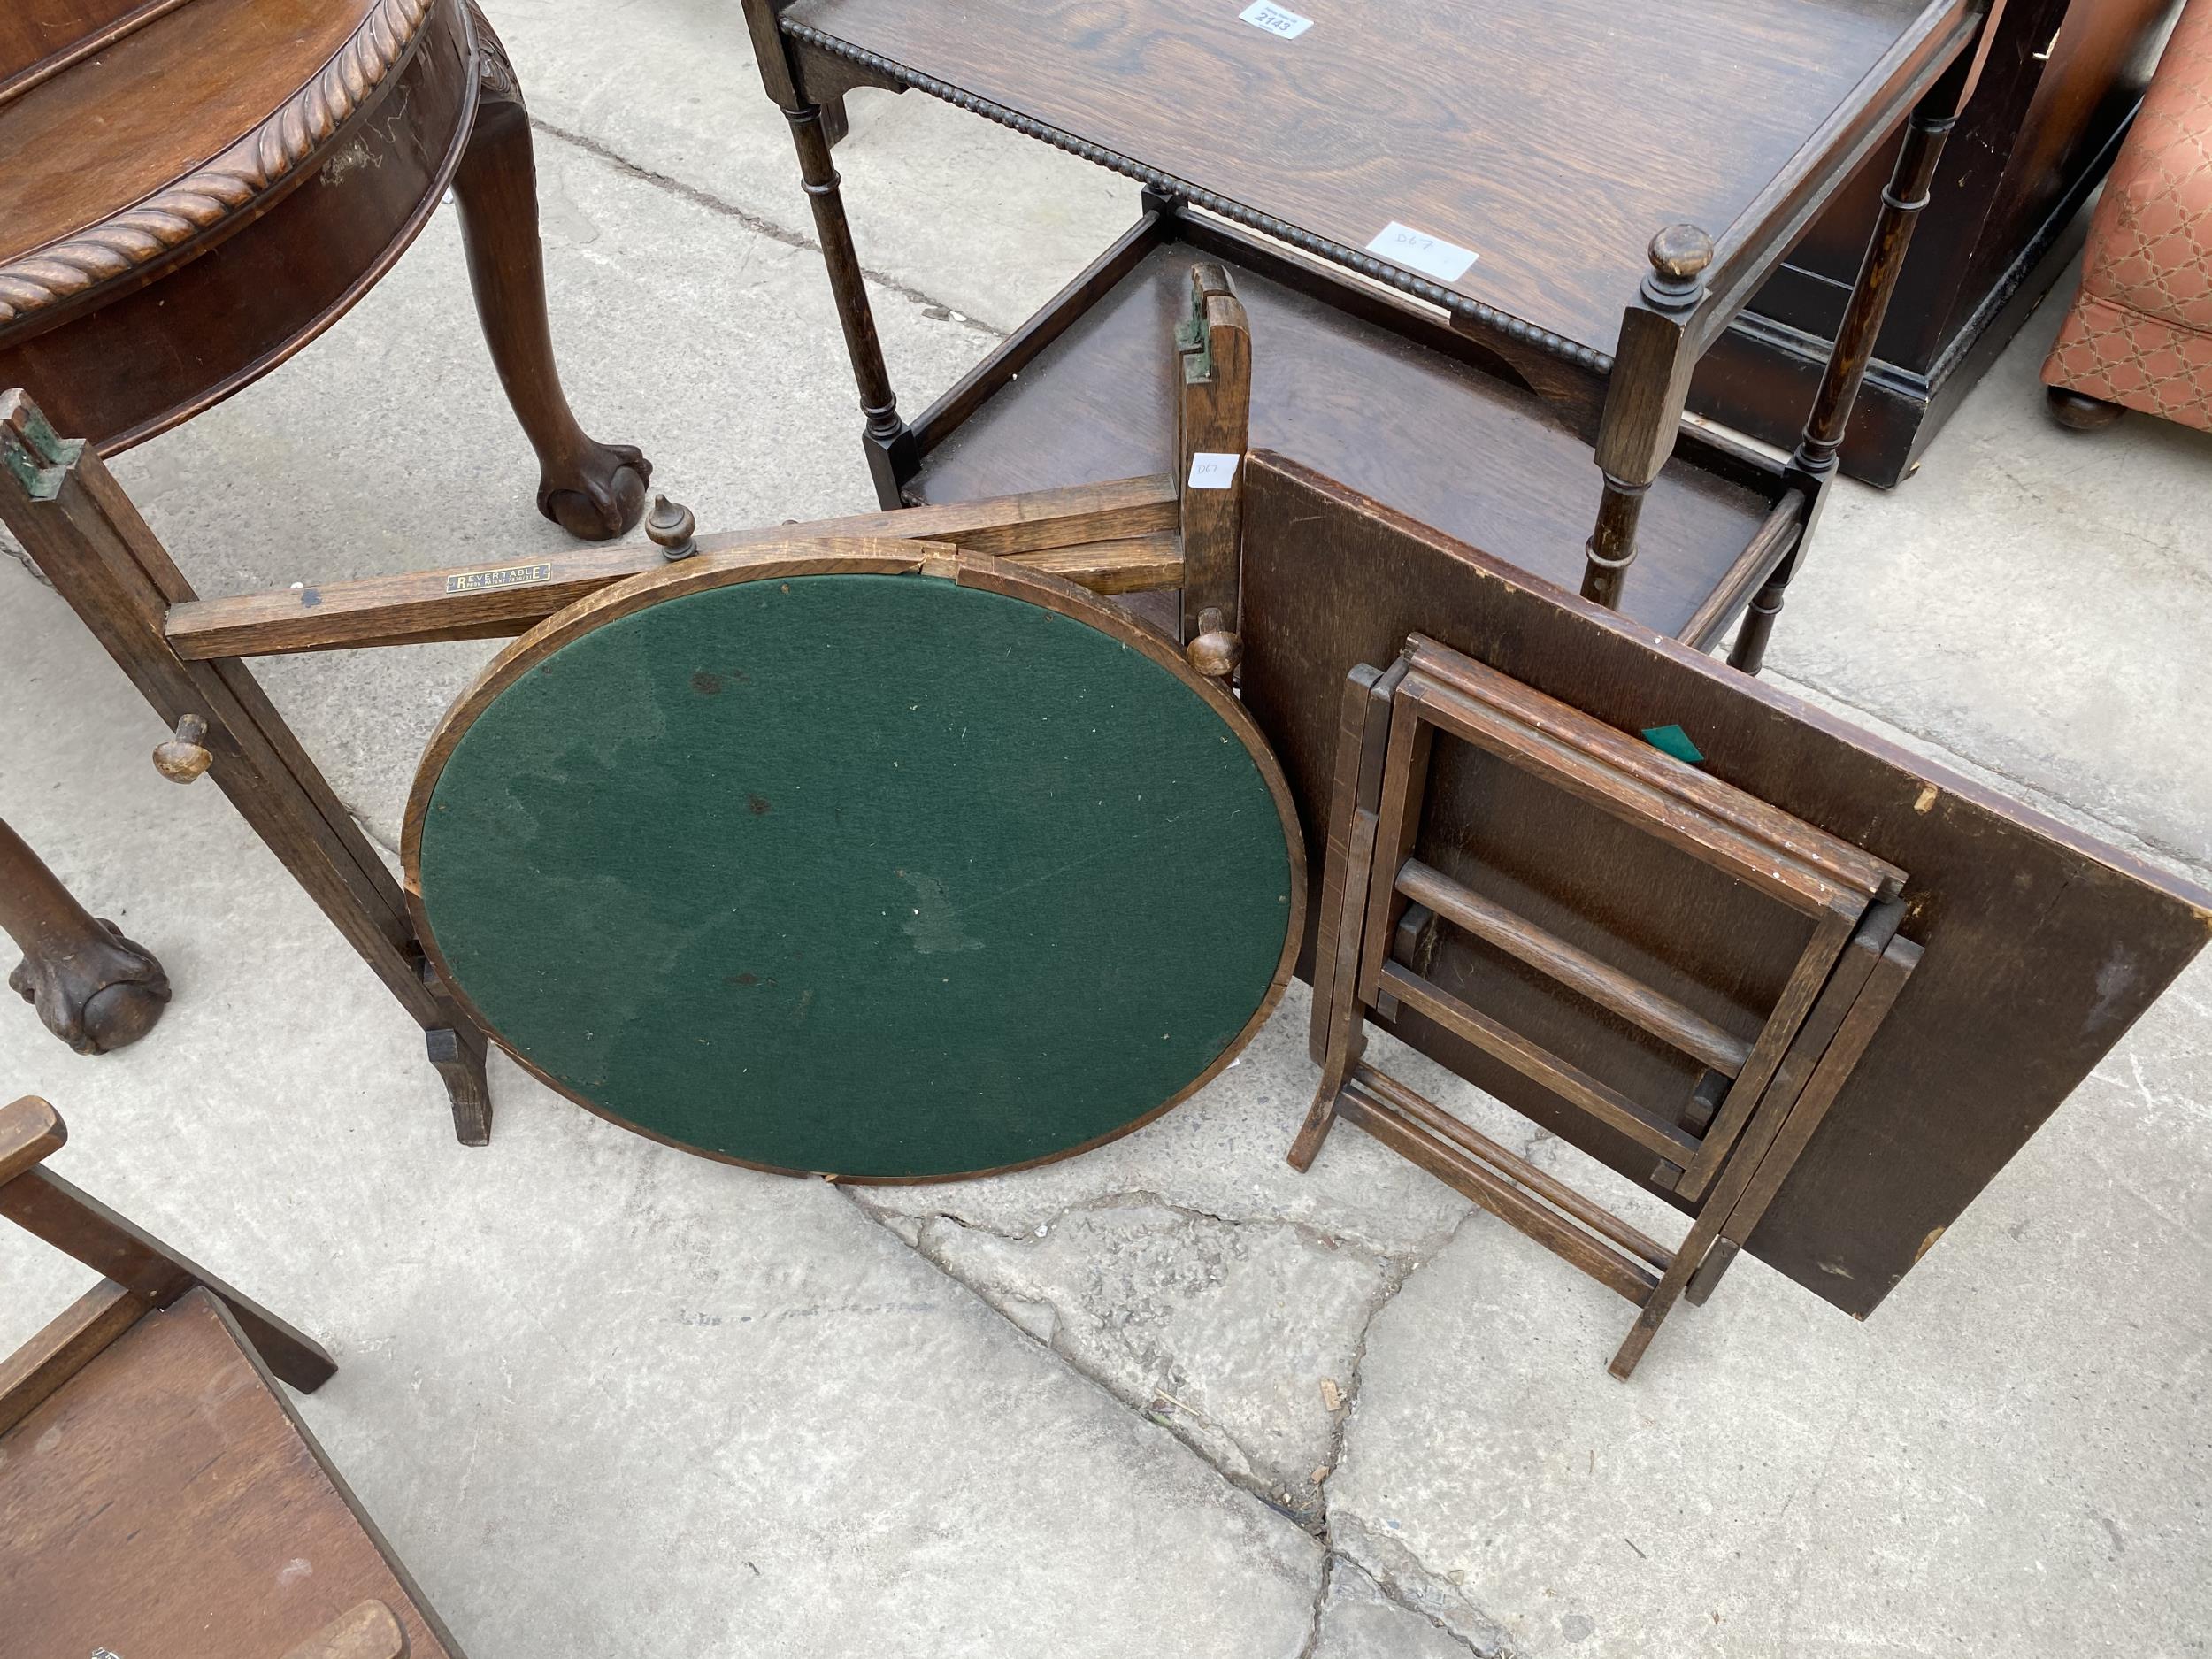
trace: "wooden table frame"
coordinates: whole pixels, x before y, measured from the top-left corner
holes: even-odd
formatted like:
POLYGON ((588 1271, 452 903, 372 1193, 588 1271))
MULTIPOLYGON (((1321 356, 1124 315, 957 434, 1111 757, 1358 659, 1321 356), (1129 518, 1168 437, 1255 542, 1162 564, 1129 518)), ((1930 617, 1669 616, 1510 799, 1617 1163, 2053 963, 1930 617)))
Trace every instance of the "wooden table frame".
POLYGON ((1797 449, 1779 467, 1746 450, 1727 454, 1724 467, 1762 473, 1774 511, 1678 634, 1684 641, 1707 649, 1743 614, 1731 662, 1756 673, 1790 581, 1836 474, 1838 451, 1944 143, 1974 88, 2002 0, 1932 0, 1838 113, 1718 234, 1683 223, 1656 230, 1640 290, 1626 308, 1614 353, 1563 336, 1210 188, 951 83, 791 15, 800 0, 743 0, 760 73, 790 125, 864 415, 864 448, 882 505, 899 506, 932 450, 1097 303, 1171 227, 1210 251, 1253 255, 1308 291, 1417 337, 1435 326, 1326 269, 1333 265, 1445 311, 1450 328, 1498 354, 1593 439, 1603 487, 1581 574, 1584 596, 1617 609, 1637 549, 1643 500, 1671 457, 1730 448, 1709 436, 1686 444, 1683 420, 1692 371, 1855 169, 1904 121, 1907 135, 1797 449), (830 150, 845 126, 843 99, 855 87, 919 90, 1142 182, 1146 211, 1140 224, 913 423, 902 418, 870 308, 830 150), (1296 260, 1228 227, 1240 226, 1309 257, 1296 260))
POLYGON ((1225 677, 1235 669, 1238 552, 1248 401, 1248 333, 1240 306, 1217 267, 1194 267, 1190 316, 1176 340, 1161 342, 1179 365, 1178 423, 1186 453, 1179 475, 1120 480, 1079 489, 693 538, 687 512, 663 541, 561 551, 506 565, 467 565, 203 601, 88 444, 59 436, 23 392, 0 393, 0 518, 176 735, 156 752, 157 767, 179 782, 207 772, 424 1031, 428 1057, 446 1085, 458 1140, 484 1146, 492 1130, 484 1032, 441 979, 401 887, 250 671, 250 657, 518 635, 601 588, 681 558, 714 559, 762 545, 822 537, 878 537, 1002 557, 1102 595, 1121 595, 1179 645, 1202 674, 1225 677), (1190 488, 1190 457, 1204 453, 1233 457, 1227 488, 1190 488), (1202 574, 1188 605, 1179 599, 1187 564, 1202 574))
POLYGON ((1354 1124, 1637 1305, 1641 1311, 1609 1369, 1624 1381, 1677 1301, 1704 1302, 1788 1176, 1918 960, 1920 948, 1897 937, 1905 873, 1457 653, 1417 635, 1388 672, 1362 664, 1346 681, 1315 974, 1310 1049, 1324 1070, 1316 1098, 1288 1156, 1294 1168, 1309 1169, 1339 1118, 1354 1124), (1736 1038, 1663 994, 1432 870, 1414 856, 1432 743, 1439 733, 1480 748, 1755 888, 1811 924, 1798 964, 1754 1042, 1736 1038), (1694 1204, 1689 1234, 1671 1250, 1366 1062, 1365 1012, 1395 1019, 1404 1004, 1657 1156, 1653 1181, 1694 1204), (1701 1063, 1704 1075, 1686 1098, 1653 1107, 1629 1098, 1432 982, 1426 965, 1437 926, 1456 926, 1701 1063))

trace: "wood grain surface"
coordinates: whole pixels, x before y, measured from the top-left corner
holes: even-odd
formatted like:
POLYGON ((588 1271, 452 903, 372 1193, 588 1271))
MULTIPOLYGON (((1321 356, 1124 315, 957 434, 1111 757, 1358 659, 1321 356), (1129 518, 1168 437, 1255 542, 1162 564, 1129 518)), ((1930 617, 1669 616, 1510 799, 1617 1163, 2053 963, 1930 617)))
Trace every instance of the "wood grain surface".
POLYGON ((419 1596, 213 1296, 195 1290, 169 1310, 142 1317, 0 1440, 0 1614, 10 1655, 163 1655, 168 1659, 277 1659, 371 1598, 384 1603, 403 1623, 412 1659, 459 1659, 450 1639, 421 1608, 419 1596))
MULTIPOLYGON (((188 131, 194 89, 231 73, 217 41, 170 40, 170 53, 106 107, 114 58, 190 24, 240 24, 249 52, 264 26, 258 11, 230 20, 227 0, 196 0, 0 110, 0 154, 38 159, 26 172, 66 173, 66 187, 25 186, 12 165, 0 170, 0 196, 20 185, 47 219, 36 226, 0 204, 0 242, 34 250, 12 263, 0 251, 0 387, 26 387, 61 429, 110 454, 200 412, 286 359, 336 319, 407 250, 453 177, 476 105, 467 22, 457 0, 426 4, 397 65, 348 104, 328 99, 323 60, 296 65, 298 110, 273 105, 269 122, 297 149, 249 134, 189 177, 144 197, 146 165, 138 149, 106 156, 102 137, 111 126, 134 134, 150 110, 188 131), (18 134, 46 104, 67 98, 71 113, 52 133, 18 134), (78 229, 64 242, 30 240, 78 229)), ((174 149, 159 168, 206 148, 213 128, 174 149)), ((285 0, 266 13, 316 10, 285 0)), ((373 23, 344 52, 365 51, 373 23)), ((319 23, 291 33, 319 42, 319 23)))
MULTIPOLYGON (((1271 454, 1248 462, 1245 699, 1279 754, 1312 835, 1317 833, 1337 757, 1343 677, 1357 663, 1388 664, 1416 630, 1627 733, 1679 723, 1704 754, 1710 774, 1906 872, 1904 936, 1925 954, 1750 1240, 1750 1251, 1847 1312, 1868 1314, 2207 942, 2212 895, 1414 522, 1271 454)), ((1504 810, 1500 768, 1463 745, 1433 768, 1419 858, 1571 944, 1618 964, 1739 1039, 1757 1030, 1751 1010, 1770 1006, 1801 944, 1743 914, 1744 893, 1648 838, 1619 839, 1594 810, 1547 818, 1525 794, 1504 810), (1520 848, 1516 869, 1498 871, 1497 846, 1520 848)), ((1431 975, 1459 997, 1641 1098, 1637 1066, 1686 1065, 1639 1030, 1591 1008, 1569 1029, 1521 986, 1533 972, 1488 945, 1446 939, 1431 975)), ((1394 1025, 1397 1034, 1661 1195, 1647 1148, 1554 1107, 1509 1068, 1409 1010, 1394 1025)))
MULTIPOLYGON (((1602 482, 1587 443, 1536 395, 1223 258, 1251 321, 1251 445, 1275 450, 1550 580, 1578 583, 1602 482)), ((1164 470, 1175 450, 1172 329, 1188 311, 1191 248, 1172 243, 1151 252, 1132 274, 926 457, 910 495, 933 504, 1164 470)), ((1772 495, 1717 476, 1679 455, 1662 471, 1643 505, 1639 555, 1622 602, 1627 613, 1670 634, 1686 624, 1766 522, 1772 495)))
POLYGON ((1450 289, 1582 345, 1609 352, 1653 232, 1676 219, 1699 223, 1717 237, 1825 130, 1886 53, 1931 7, 1912 0, 1653 0, 1625 9, 1615 0, 1310 0, 1289 8, 1313 22, 1296 40, 1282 40, 1240 19, 1238 5, 1191 6, 1178 0, 972 0, 955 7, 899 0, 798 0, 787 19, 1353 250, 1362 250, 1393 220, 1457 244, 1479 257, 1450 289))
POLYGON ((0 261, 92 225, 196 168, 284 106, 346 42, 379 0, 194 0, 125 35, 104 53, 0 106, 0 143, 10 161, 0 172, 0 261), (191 97, 178 96, 180 71, 189 77, 191 97))

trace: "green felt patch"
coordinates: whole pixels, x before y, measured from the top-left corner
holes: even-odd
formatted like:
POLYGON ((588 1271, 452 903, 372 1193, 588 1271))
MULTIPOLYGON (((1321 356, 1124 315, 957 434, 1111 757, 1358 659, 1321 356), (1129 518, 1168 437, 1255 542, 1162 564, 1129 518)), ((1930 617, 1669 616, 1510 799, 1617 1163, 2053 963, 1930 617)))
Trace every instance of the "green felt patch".
POLYGON ((504 1043, 566 1088, 618 1118, 686 1146, 778 1168, 862 1177, 942 1177, 1045 1157, 1116 1133, 1173 1098, 1221 1057, 1269 995, 1292 914, 1292 849, 1268 780, 1240 737, 1190 685, 1108 633, 1050 609, 928 576, 830 575, 749 581, 661 602, 568 641, 479 710, 437 777, 421 830, 418 876, 429 929, 455 979, 504 1043))
POLYGON ((1640 734, 1648 743, 1672 757, 1691 764, 1701 764, 1705 757, 1680 725, 1671 724, 1643 730, 1640 734))

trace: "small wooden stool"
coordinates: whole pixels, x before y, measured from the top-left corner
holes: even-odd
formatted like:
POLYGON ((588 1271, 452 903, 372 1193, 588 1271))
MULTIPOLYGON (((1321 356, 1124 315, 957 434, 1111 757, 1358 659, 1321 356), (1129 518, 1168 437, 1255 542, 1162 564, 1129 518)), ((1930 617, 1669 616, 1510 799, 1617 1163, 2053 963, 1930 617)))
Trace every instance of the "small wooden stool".
POLYGON ((60 1118, 45 1101, 27 1096, 0 1110, 0 1214, 105 1275, 98 1284, 0 1365, 0 1601, 11 1654, 153 1655, 190 1659, 461 1659, 457 1647, 276 1384, 312 1393, 336 1370, 319 1345, 41 1166, 66 1137, 60 1118))

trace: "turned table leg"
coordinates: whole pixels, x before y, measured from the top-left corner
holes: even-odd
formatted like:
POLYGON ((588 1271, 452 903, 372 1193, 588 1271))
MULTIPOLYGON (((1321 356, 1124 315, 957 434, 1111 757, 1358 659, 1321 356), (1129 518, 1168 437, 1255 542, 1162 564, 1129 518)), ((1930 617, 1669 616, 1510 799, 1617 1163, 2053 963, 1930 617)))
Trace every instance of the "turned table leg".
POLYGON ((478 48, 480 97, 475 123, 454 180, 472 285, 482 329, 508 398, 541 463, 540 511, 580 539, 603 541, 635 526, 643 511, 652 466, 634 446, 601 444, 580 429, 562 388, 554 358, 545 292, 532 135, 521 93, 501 42, 473 4, 469 9, 478 48))
POLYGON ((172 995, 165 972, 150 953, 122 935, 112 922, 90 917, 4 819, 0 821, 0 925, 26 956, 9 976, 8 986, 34 1005, 43 1025, 80 1054, 99 1054, 127 1047, 146 1034, 158 1020, 172 995))

